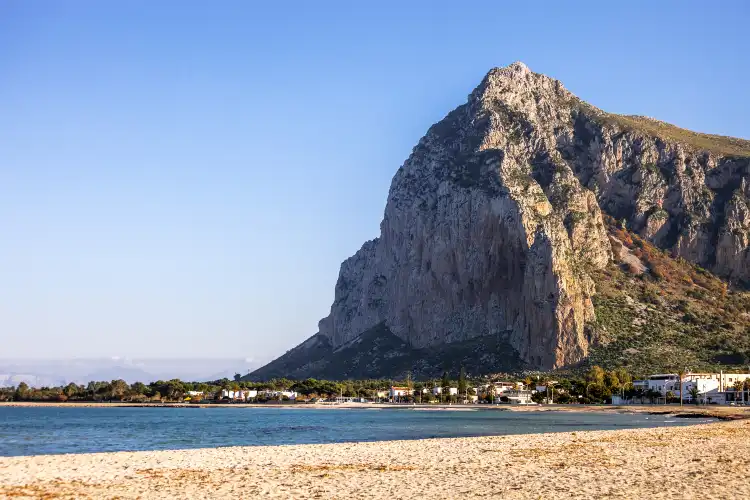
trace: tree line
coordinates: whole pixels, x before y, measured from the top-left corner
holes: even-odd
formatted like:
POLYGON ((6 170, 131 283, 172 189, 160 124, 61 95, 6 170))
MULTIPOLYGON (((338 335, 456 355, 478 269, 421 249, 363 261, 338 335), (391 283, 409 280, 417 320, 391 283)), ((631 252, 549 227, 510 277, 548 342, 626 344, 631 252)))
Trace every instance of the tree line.
POLYGON ((543 373, 519 377, 502 376, 470 378, 462 368, 456 379, 445 371, 441 378, 414 382, 408 373, 403 379, 375 379, 338 381, 313 379, 298 380, 278 378, 263 382, 243 381, 238 373, 233 380, 227 378, 206 382, 188 382, 177 379, 156 381, 148 384, 137 382, 130 384, 121 379, 109 381, 92 381, 84 385, 72 383, 63 386, 33 388, 22 382, 15 387, 0 388, 0 401, 40 401, 63 402, 67 401, 170 402, 183 402, 193 392, 199 392, 199 396, 191 397, 193 401, 222 399, 222 391, 256 390, 260 392, 259 400, 270 399, 261 393, 268 391, 294 391, 304 399, 346 397, 374 399, 392 386, 408 387, 408 395, 398 399, 404 402, 460 402, 472 395, 487 401, 495 401, 504 397, 486 387, 497 381, 521 382, 528 390, 544 385, 544 389, 532 397, 538 402, 551 399, 558 403, 601 403, 610 401, 613 394, 652 401, 662 396, 659 392, 634 389, 631 375, 623 368, 607 371, 597 365, 580 375, 564 375, 543 373), (441 388, 441 394, 433 394, 432 388, 441 388), (457 388, 457 394, 449 394, 451 388, 457 388))

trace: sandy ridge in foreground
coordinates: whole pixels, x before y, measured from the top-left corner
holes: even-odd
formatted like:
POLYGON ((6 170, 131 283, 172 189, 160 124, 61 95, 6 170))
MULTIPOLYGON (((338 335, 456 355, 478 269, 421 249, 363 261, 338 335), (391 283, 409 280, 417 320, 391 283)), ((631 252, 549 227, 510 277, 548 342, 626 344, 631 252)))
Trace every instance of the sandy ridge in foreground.
POLYGON ((373 498, 604 498, 750 498, 750 420, 681 427, 424 440, 315 445, 236 447, 210 449, 0 458, 0 496, 18 498, 373 498))

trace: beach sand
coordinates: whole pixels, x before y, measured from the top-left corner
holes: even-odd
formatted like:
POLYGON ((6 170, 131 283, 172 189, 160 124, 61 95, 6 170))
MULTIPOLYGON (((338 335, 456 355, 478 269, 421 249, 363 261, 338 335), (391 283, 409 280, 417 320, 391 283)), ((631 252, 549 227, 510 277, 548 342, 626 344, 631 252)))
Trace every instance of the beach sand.
POLYGON ((741 420, 683 427, 558 433, 488 437, 318 445, 243 447, 172 451, 111 453, 0 458, 0 498, 364 498, 387 499, 430 498, 442 499, 467 498, 750 498, 750 420, 741 420))

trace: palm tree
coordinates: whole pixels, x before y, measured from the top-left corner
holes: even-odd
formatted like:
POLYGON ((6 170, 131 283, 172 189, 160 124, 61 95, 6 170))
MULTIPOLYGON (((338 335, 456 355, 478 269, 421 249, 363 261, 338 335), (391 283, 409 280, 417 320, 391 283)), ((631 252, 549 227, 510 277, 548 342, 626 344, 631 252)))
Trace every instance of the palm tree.
POLYGON ((441 401, 442 403, 445 395, 445 393, 450 393, 450 381, 449 376, 447 371, 444 371, 441 382, 441 401))
POLYGON ((684 370, 681 369, 677 371, 677 375, 679 380, 680 402, 680 405, 682 408, 683 404, 683 389, 682 382, 685 374, 684 370))
POLYGON ((466 379, 466 374, 465 370, 463 366, 461 366, 460 371, 458 382, 458 392, 459 396, 463 396, 464 400, 468 399, 468 387, 466 379))
POLYGON ((489 398, 489 403, 494 405, 495 387, 494 383, 490 382, 487 387, 486 390, 486 394, 489 398))
POLYGON ((645 392, 642 388, 639 387, 638 389, 635 389, 635 397, 639 398, 641 404, 643 403, 643 399, 645 392))
MULTIPOLYGON (((587 400, 589 399, 589 387, 591 386, 595 386, 595 388, 598 384, 595 382, 590 382, 586 384, 585 393, 587 400)), ((589 401, 588 401, 586 402, 591 402, 589 401)))
POLYGON ((696 406, 698 403, 699 391, 697 387, 694 386, 688 391, 691 397, 691 398, 696 406))
POLYGON ((737 402, 741 400, 744 401, 744 384, 742 381, 738 380, 733 385, 735 391, 734 396, 735 401, 737 402))

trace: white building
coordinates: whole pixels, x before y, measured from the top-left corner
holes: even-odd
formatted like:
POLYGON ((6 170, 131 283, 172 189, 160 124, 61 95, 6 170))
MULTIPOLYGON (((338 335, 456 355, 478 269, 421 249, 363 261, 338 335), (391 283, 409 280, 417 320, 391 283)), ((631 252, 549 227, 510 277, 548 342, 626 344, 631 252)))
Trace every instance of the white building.
POLYGON ((245 400, 257 397, 258 391, 256 390, 222 390, 222 398, 227 398, 235 400, 245 400))
POLYGON ((649 384, 648 385, 648 380, 634 380, 633 383, 633 388, 636 390, 641 389, 639 390, 645 391, 644 392, 648 390, 649 384))
POLYGON ((736 382, 743 382, 750 379, 750 374, 746 373, 687 373, 683 375, 681 388, 678 374, 656 374, 643 381, 634 381, 634 387, 646 390, 654 390, 664 395, 668 392, 672 392, 675 396, 679 397, 681 390, 683 391, 683 398, 688 397, 691 389, 695 387, 701 393, 716 392, 714 393, 724 392, 733 387, 736 382))
MULTIPOLYGON (((297 392, 291 391, 282 391, 265 390, 261 394, 267 398, 273 399, 277 398, 281 398, 285 397, 291 400, 295 400, 297 396, 297 392)), ((257 391, 255 391, 257 397, 257 391)))
POLYGON ((728 373, 720 372, 716 378, 719 382, 719 390, 722 392, 732 388, 736 382, 744 382, 750 378, 750 373, 728 373))
MULTIPOLYGON (((511 391, 517 388, 515 383, 511 382, 497 382, 493 384, 495 394, 501 394, 507 391, 511 391)), ((521 390, 524 387, 520 387, 521 390)))
POLYGON ((532 398, 533 391, 519 390, 511 390, 505 391, 502 395, 502 397, 507 397, 509 403, 514 404, 529 404, 533 403, 532 398))
POLYGON ((692 401, 691 390, 697 389, 699 402, 724 404, 726 397, 726 391, 731 391, 735 383, 750 379, 750 373, 687 373, 683 375, 681 385, 678 374, 655 374, 644 380, 637 380, 633 382, 634 389, 646 392, 650 390, 657 391, 663 398, 669 392, 678 399, 682 393, 683 401, 692 401))
POLYGON ((400 398, 408 397, 412 391, 407 387, 391 386, 389 392, 389 398, 393 400, 400 398))
POLYGON ((684 380, 682 386, 683 399, 692 402, 692 396, 691 392, 696 388, 698 402, 705 403, 710 401, 711 402, 723 403, 724 398, 722 393, 719 390, 719 380, 712 378, 696 378, 684 380))
MULTIPOLYGON (((437 396, 442 394, 442 387, 434 387, 432 390, 433 395, 437 396)), ((448 387, 448 394, 451 395, 457 395, 458 393, 458 389, 454 387, 450 387, 449 389, 448 387)))
POLYGON ((679 377, 675 374, 656 374, 649 376, 646 380, 646 391, 650 390, 658 392, 663 396, 670 392, 676 396, 679 396, 679 377))

